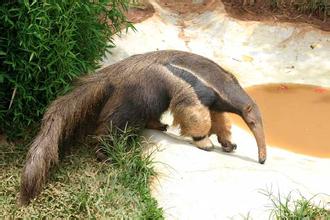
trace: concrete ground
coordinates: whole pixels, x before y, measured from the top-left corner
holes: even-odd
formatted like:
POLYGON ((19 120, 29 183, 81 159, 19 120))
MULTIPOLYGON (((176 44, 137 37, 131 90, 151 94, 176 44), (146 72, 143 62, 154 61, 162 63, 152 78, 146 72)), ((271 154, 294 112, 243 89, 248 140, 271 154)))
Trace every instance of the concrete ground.
MULTIPOLYGON (((249 216, 255 219, 268 219, 270 212, 270 200, 260 192, 270 191, 276 194, 286 195, 291 192, 294 198, 300 194, 308 198, 321 193, 313 199, 316 202, 320 201, 330 209, 330 158, 326 159, 315 158, 292 153, 272 146, 268 146, 268 159, 265 165, 257 164, 257 149, 255 141, 251 135, 238 127, 233 126, 233 140, 239 147, 234 153, 228 154, 222 152, 216 138, 212 137, 213 143, 218 146, 213 152, 206 152, 198 149, 191 144, 189 140, 178 137, 178 128, 172 128, 166 133, 149 130, 144 131, 145 137, 154 144, 150 145, 148 150, 153 152, 156 170, 159 174, 157 179, 153 180, 151 187, 155 197, 163 208, 166 219, 242 219, 249 216)), ((155 1, 150 1, 156 11, 154 15, 141 23, 135 25, 137 33, 130 32, 115 39, 117 47, 104 58, 104 66, 134 54, 163 49, 175 49, 193 52, 210 58, 235 75, 243 86, 270 83, 288 82, 310 84, 330 87, 330 33, 318 30, 302 24, 243 21, 229 17, 220 3, 215 7, 202 13, 179 15, 161 6, 155 1)), ((162 119, 166 122, 171 122, 171 116, 166 113, 162 119)), ((198 4, 202 1, 192 1, 198 4)))

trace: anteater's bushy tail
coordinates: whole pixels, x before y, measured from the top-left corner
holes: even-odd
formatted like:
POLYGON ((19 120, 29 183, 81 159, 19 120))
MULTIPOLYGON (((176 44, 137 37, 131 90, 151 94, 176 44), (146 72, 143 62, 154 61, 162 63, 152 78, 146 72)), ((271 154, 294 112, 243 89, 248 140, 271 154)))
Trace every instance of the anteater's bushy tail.
POLYGON ((71 138, 73 135, 75 136, 84 131, 84 127, 89 126, 94 123, 95 126, 99 114, 106 100, 108 99, 112 92, 112 87, 106 81, 106 79, 96 75, 89 76, 82 80, 80 85, 76 87, 73 91, 66 95, 59 98, 52 103, 43 117, 41 128, 37 136, 32 143, 27 156, 27 160, 22 173, 21 179, 20 202, 23 205, 28 204, 30 200, 39 194, 47 176, 48 171, 53 164, 57 163, 58 159, 58 153, 59 145, 71 138))

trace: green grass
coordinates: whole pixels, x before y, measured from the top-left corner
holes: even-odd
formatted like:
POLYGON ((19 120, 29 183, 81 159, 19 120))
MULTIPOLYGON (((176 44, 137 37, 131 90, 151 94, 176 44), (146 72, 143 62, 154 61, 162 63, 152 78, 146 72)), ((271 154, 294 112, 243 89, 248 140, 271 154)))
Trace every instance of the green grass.
POLYGON ((80 218, 78 219, 87 218, 98 219, 102 218, 113 219, 162 219, 162 210, 158 208, 156 200, 151 197, 149 186, 149 181, 155 174, 152 168, 152 164, 150 156, 142 156, 141 138, 130 131, 127 130, 111 135, 100 137, 99 142, 102 147, 110 156, 109 162, 97 162, 94 154, 94 150, 79 144, 76 147, 65 154, 57 167, 52 170, 48 181, 41 194, 27 207, 18 207, 16 201, 18 196, 20 175, 26 153, 26 146, 2 145, 0 148, 0 218, 80 218))
POLYGON ((273 8, 283 8, 292 7, 304 14, 316 14, 318 15, 325 20, 330 16, 330 1, 328 0, 284 0, 271 0, 271 4, 273 8))
POLYGON ((299 193, 299 196, 293 198, 292 193, 289 193, 286 197, 282 197, 279 192, 276 196, 270 189, 260 191, 262 194, 268 197, 271 202, 271 214, 270 218, 280 220, 330 220, 330 210, 326 210, 321 203, 315 205, 313 202, 317 195, 309 199, 306 198, 299 193))
MULTIPOLYGON (((268 7, 272 9, 277 9, 293 11, 297 11, 301 13, 302 14, 312 15, 313 14, 322 19, 325 21, 329 18, 330 14, 330 1, 328 0, 268 0, 264 1, 258 1, 262 3, 263 3, 263 7, 268 7)), ((252 6, 256 4, 256 0, 240 0, 241 4, 246 6, 247 5, 252 6)))

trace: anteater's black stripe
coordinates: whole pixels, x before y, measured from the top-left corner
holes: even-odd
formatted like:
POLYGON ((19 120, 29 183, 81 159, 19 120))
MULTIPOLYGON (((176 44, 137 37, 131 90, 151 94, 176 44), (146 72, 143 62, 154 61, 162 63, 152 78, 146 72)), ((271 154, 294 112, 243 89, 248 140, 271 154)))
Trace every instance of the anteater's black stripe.
POLYGON ((189 84, 190 84, 196 93, 199 99, 203 105, 210 107, 216 100, 216 95, 214 91, 209 87, 208 87, 197 77, 192 73, 184 69, 179 68, 174 66, 170 64, 167 64, 166 66, 168 70, 169 70, 176 76, 182 79, 189 84))

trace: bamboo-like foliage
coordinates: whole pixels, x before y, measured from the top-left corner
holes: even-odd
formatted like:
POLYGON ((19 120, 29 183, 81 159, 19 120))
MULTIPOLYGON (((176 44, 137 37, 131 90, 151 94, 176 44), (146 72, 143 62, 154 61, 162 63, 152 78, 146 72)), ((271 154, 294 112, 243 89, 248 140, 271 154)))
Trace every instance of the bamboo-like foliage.
POLYGON ((3 0, 0 6, 0 131, 5 132, 10 137, 17 137, 26 134, 27 128, 39 121, 48 103, 57 96, 69 90, 71 82, 78 76, 91 71, 97 68, 98 62, 107 50, 115 46, 112 36, 123 28, 133 27, 126 19, 123 13, 127 8, 130 2, 129 0, 22 0, 3 0))

